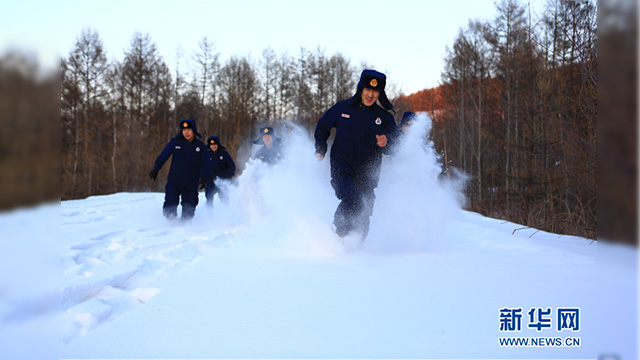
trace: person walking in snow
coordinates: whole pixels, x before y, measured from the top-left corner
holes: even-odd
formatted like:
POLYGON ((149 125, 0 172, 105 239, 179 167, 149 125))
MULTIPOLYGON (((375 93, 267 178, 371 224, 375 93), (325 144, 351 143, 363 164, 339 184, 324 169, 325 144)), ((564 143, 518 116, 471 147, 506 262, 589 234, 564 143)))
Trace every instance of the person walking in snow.
POLYGON ((165 147, 155 161, 155 165, 149 174, 150 178, 155 181, 160 170, 170 156, 172 159, 165 189, 165 200, 163 206, 163 215, 169 219, 177 218, 177 208, 181 198, 182 204, 182 220, 188 220, 193 218, 198 201, 198 184, 207 177, 206 168, 206 145, 199 139, 203 136, 198 133, 195 119, 187 119, 179 122, 179 132, 165 147))
POLYGON ((208 207, 212 207, 214 196, 217 192, 221 199, 225 200, 226 198, 225 194, 220 192, 220 187, 216 185, 216 180, 221 179, 230 179, 235 175, 236 167, 235 162, 226 150, 226 148, 220 144, 219 136, 210 136, 207 140, 208 148, 207 155, 207 177, 205 180, 205 191, 206 203, 208 207))
POLYGON ((396 136, 396 123, 390 111, 394 108, 385 93, 386 75, 374 70, 367 69, 362 71, 355 95, 349 99, 338 102, 325 112, 318 121, 314 134, 316 157, 322 162, 327 151, 327 142, 332 128, 336 129, 335 137, 330 154, 331 184, 340 202, 336 210, 333 223, 338 236, 343 237, 354 231, 359 233, 363 240, 368 235, 370 216, 372 215, 375 198, 374 190, 378 184, 383 153, 389 154, 390 146, 396 136))
POLYGON ((253 144, 263 144, 262 148, 259 148, 253 157, 254 159, 258 159, 265 162, 269 164, 273 164, 279 162, 282 156, 281 143, 281 139, 274 136, 274 129, 271 127, 264 127, 260 129, 260 133, 258 139, 254 140, 253 144))

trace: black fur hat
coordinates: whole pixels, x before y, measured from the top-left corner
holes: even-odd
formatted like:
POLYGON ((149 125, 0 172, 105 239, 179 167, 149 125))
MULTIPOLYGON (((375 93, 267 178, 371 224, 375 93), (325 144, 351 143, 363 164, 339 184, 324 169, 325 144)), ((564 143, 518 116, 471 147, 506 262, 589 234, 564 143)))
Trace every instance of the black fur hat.
POLYGON ((196 122, 194 119, 184 119, 186 120, 181 120, 179 124, 179 128, 180 134, 184 128, 191 128, 198 139, 204 137, 199 133, 198 132, 196 122))
POLYGON ((392 110, 393 106, 389 100, 384 90, 386 85, 386 75, 375 70, 367 69, 362 71, 357 88, 356 94, 347 101, 351 106, 361 100, 362 89, 366 87, 374 90, 378 90, 380 94, 378 99, 383 108, 387 110, 392 110))
POLYGON ((226 147, 222 146, 220 143, 219 137, 217 136, 209 136, 207 140, 207 146, 214 145, 214 144, 219 146, 217 147, 220 149, 226 150, 226 147))
POLYGON ((271 127, 262 127, 259 132, 258 138, 252 142, 255 144, 264 144, 262 137, 265 135, 271 135, 274 137, 274 141, 279 141, 280 139, 274 136, 274 129, 271 127))

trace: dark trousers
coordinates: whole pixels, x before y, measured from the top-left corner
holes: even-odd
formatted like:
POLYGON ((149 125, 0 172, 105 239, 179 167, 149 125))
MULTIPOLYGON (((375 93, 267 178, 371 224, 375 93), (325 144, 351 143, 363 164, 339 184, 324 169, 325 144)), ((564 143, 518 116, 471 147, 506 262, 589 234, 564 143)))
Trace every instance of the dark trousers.
POLYGON ((331 181, 332 186, 340 202, 334 216, 334 224, 336 227, 336 233, 342 237, 353 231, 359 232, 364 240, 367 235, 369 230, 370 216, 372 215, 375 198, 374 188, 369 181, 352 177, 347 175, 336 173, 333 177, 331 181))
POLYGON ((227 203, 228 201, 228 197, 226 193, 221 191, 220 192, 220 187, 215 185, 214 180, 208 180, 206 183, 205 189, 205 193, 206 203, 208 207, 212 207, 213 205, 214 195, 218 194, 218 195, 223 202, 227 203))
POLYGON ((219 188, 215 185, 213 180, 209 180, 206 182, 205 191, 206 205, 210 207, 214 206, 213 205, 214 194, 219 193, 219 188))
POLYGON ((197 182, 195 185, 189 186, 172 182, 167 182, 165 189, 165 200, 163 206, 163 215, 168 218, 173 218, 177 217, 177 208, 181 197, 182 213, 181 218, 187 220, 193 218, 198 201, 198 193, 197 182))

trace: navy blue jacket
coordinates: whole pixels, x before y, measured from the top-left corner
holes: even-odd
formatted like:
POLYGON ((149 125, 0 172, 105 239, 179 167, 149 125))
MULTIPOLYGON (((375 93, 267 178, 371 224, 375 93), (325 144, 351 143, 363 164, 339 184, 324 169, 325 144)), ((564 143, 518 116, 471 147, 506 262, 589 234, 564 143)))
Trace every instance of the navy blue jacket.
POLYGON ((206 178, 207 174, 207 168, 206 163, 207 159, 207 147, 203 142, 196 138, 191 142, 187 141, 180 132, 167 144, 155 161, 154 170, 159 171, 166 161, 172 156, 172 159, 167 181, 173 183, 188 187, 193 186, 197 187, 201 178, 206 178))
POLYGON ((216 152, 211 151, 210 148, 207 152, 208 170, 208 175, 210 179, 215 180, 216 178, 229 179, 234 176, 236 169, 235 163, 228 152, 220 146, 216 152))
POLYGON ((327 151, 327 142, 332 128, 336 127, 336 132, 330 155, 332 177, 335 177, 336 172, 355 178, 366 176, 373 181, 373 187, 377 186, 383 152, 388 154, 395 138, 396 128, 395 120, 391 114, 376 104, 369 107, 353 101, 351 105, 345 100, 337 103, 326 112, 319 120, 314 133, 316 152, 324 156, 327 151), (388 143, 382 148, 377 145, 376 135, 386 135, 388 143))
POLYGON ((259 159, 269 164, 274 164, 281 160, 282 154, 281 142, 275 139, 272 145, 269 149, 264 145, 257 150, 253 158, 255 159, 259 159))

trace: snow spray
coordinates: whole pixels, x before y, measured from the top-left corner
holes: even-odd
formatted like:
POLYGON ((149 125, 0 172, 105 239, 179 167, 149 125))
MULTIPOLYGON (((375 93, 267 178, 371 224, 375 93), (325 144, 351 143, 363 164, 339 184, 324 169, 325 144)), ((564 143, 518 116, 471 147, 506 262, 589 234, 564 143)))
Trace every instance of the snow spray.
POLYGON ((457 219, 463 202, 462 189, 465 179, 458 176, 453 180, 443 175, 442 165, 431 141, 428 138, 433 123, 426 113, 418 113, 416 119, 406 134, 401 134, 391 155, 383 157, 380 181, 376 193, 376 202, 371 220, 371 230, 366 245, 369 250, 388 252, 434 251, 441 248, 445 228, 451 220, 457 219))
MULTIPOLYGON (((333 232, 333 215, 339 202, 330 184, 330 171, 328 155, 321 163, 316 160, 313 139, 305 130, 287 121, 280 124, 283 141, 283 157, 281 162, 271 165, 253 159, 249 160, 233 188, 228 189, 234 214, 257 236, 247 236, 252 243, 250 248, 281 247, 314 255, 330 255, 344 252, 344 244, 333 232)), ((460 208, 460 184, 453 184, 441 179, 442 168, 432 144, 426 139, 431 127, 431 119, 425 114, 419 114, 408 134, 402 136, 390 155, 384 155, 379 186, 375 192, 377 197, 371 222, 371 231, 363 243, 358 246, 359 251, 391 252, 431 251, 437 249, 442 237, 442 232, 448 221, 456 218, 460 208)))

